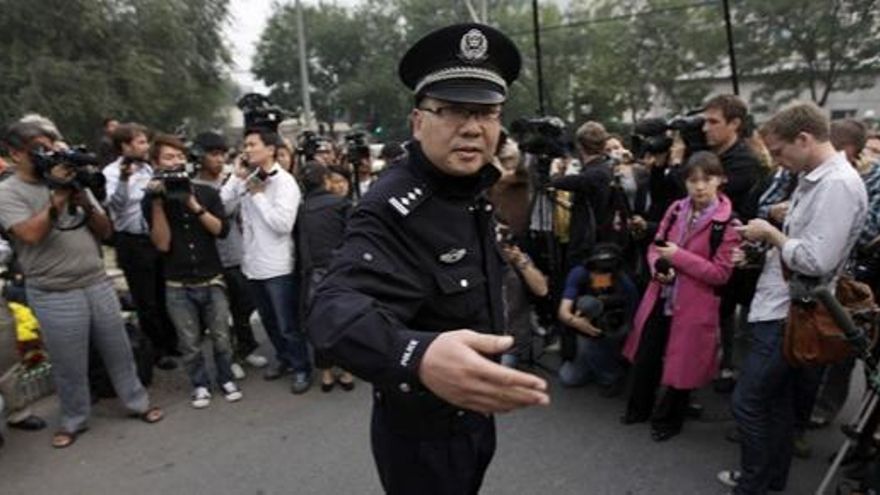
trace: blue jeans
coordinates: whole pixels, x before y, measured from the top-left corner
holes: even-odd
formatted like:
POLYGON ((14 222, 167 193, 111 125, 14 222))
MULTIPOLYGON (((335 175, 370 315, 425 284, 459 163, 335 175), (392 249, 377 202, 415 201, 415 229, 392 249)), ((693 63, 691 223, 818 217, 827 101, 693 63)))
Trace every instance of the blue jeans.
POLYGON ((742 476, 733 493, 740 495, 764 495, 769 489, 784 490, 792 458, 792 446, 795 421, 793 399, 798 371, 787 363, 782 353, 784 320, 751 323, 751 347, 741 367, 741 373, 733 397, 733 412, 741 437, 741 468, 742 476))
POLYGON ((202 350, 203 337, 206 330, 212 342, 218 384, 223 384, 233 380, 231 369, 232 356, 229 323, 229 306, 223 286, 212 285, 195 287, 177 287, 167 286, 166 291, 166 308, 178 334, 179 346, 187 373, 193 387, 210 387, 210 382, 202 350))
POLYGON ((263 280, 249 280, 259 315, 267 334, 275 349, 278 363, 282 366, 290 366, 296 372, 311 373, 311 366, 307 344, 307 339, 299 327, 298 314, 298 290, 294 274, 290 274, 263 280))
POLYGON ((572 387, 584 385, 593 381, 602 386, 612 385, 620 376, 623 370, 619 359, 620 353, 620 344, 619 339, 600 338, 592 338, 577 334, 577 349, 575 357, 570 361, 564 362, 559 371, 559 379, 563 385, 572 387))

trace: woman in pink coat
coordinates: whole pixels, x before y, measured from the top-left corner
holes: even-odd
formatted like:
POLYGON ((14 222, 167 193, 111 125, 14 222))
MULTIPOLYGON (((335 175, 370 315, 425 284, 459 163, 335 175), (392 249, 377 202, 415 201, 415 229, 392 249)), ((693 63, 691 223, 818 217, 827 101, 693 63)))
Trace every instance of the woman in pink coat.
POLYGON ((715 291, 726 283, 732 271, 731 253, 740 238, 734 230, 731 201, 718 191, 724 180, 724 171, 717 156, 708 152, 697 152, 690 158, 682 171, 689 196, 672 204, 660 224, 654 244, 649 247, 647 258, 653 276, 635 316, 634 327, 625 344, 623 355, 633 363, 633 385, 623 423, 628 424, 652 420, 652 438, 656 441, 667 440, 680 432, 689 400, 690 391, 701 387, 712 380, 718 368, 719 297, 715 291), (661 383, 665 388, 665 393, 655 405, 657 389, 661 383))

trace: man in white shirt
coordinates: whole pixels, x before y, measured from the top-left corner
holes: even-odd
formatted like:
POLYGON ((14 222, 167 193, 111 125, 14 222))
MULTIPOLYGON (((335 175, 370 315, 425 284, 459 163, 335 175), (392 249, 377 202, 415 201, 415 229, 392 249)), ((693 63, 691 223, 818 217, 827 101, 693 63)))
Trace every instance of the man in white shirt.
POLYGON ((786 362, 782 350, 785 323, 791 302, 789 283, 783 275, 783 264, 791 273, 791 277, 813 277, 822 284, 832 285, 856 242, 867 213, 867 196, 863 182, 844 154, 836 151, 830 141, 830 124, 824 112, 811 103, 797 103, 777 113, 761 128, 761 135, 773 159, 783 168, 800 175, 782 231, 763 219, 753 219, 739 231, 746 240, 762 242, 770 246, 750 309, 751 346, 741 368, 741 375, 733 396, 733 411, 741 437, 741 471, 721 471, 719 481, 733 487, 736 495, 765 494, 768 490, 785 491, 792 453, 794 423, 792 399, 795 379, 800 370, 786 362))
POLYGON ((294 275, 294 242, 292 234, 301 198, 301 192, 294 178, 274 161, 277 138, 274 132, 262 129, 250 129, 245 132, 244 159, 248 166, 239 166, 221 190, 221 197, 228 211, 240 207, 243 227, 244 251, 241 267, 250 284, 263 325, 276 351, 276 364, 267 369, 265 378, 271 380, 279 378, 289 367, 293 369, 292 393, 299 394, 306 392, 311 386, 311 367, 306 338, 298 326, 296 281, 294 275))
POLYGON ((138 320, 144 333, 151 339, 156 355, 156 365, 161 369, 174 369, 177 363, 169 356, 178 355, 176 332, 165 308, 164 282, 160 255, 151 242, 141 205, 147 183, 152 179, 153 170, 148 161, 149 145, 146 128, 133 122, 117 126, 112 135, 114 145, 119 157, 103 169, 106 185, 107 196, 105 206, 113 222, 114 232, 114 242, 118 265, 123 272, 137 310, 138 320))

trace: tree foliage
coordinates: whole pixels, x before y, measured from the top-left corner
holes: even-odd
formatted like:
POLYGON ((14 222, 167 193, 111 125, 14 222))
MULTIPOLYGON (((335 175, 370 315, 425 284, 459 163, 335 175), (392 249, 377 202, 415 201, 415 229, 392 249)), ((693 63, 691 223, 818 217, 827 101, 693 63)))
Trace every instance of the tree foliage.
POLYGON ((70 141, 91 140, 103 116, 136 120, 153 127, 170 130, 185 122, 198 123, 211 122, 217 110, 228 98, 229 87, 226 74, 231 59, 221 32, 228 15, 228 0, 0 0, 0 67, 4 68, 0 82, 0 117, 5 123, 27 112, 38 112, 52 118, 70 141))

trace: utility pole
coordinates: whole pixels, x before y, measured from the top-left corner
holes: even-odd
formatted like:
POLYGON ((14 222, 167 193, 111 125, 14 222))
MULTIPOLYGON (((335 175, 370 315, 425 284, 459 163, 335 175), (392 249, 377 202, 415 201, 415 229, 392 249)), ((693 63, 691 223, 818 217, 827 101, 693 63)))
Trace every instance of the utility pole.
POLYGON ((731 74, 731 81, 734 95, 739 95, 739 89, 737 68, 734 44, 732 26, 729 3, 729 0, 723 0, 723 7, 726 29, 729 58, 729 62, 731 74))
POLYGON ((300 67, 301 88, 303 104, 303 114, 302 123, 305 128, 310 128, 312 123, 312 113, 309 86, 306 42, 303 18, 302 5, 300 0, 296 0, 296 10, 300 67))
POLYGON ((544 85, 542 67, 542 57, 540 36, 539 15, 539 11, 538 0, 532 0, 534 40, 536 57, 537 83, 539 106, 539 115, 545 115, 544 91, 543 87, 544 85))

